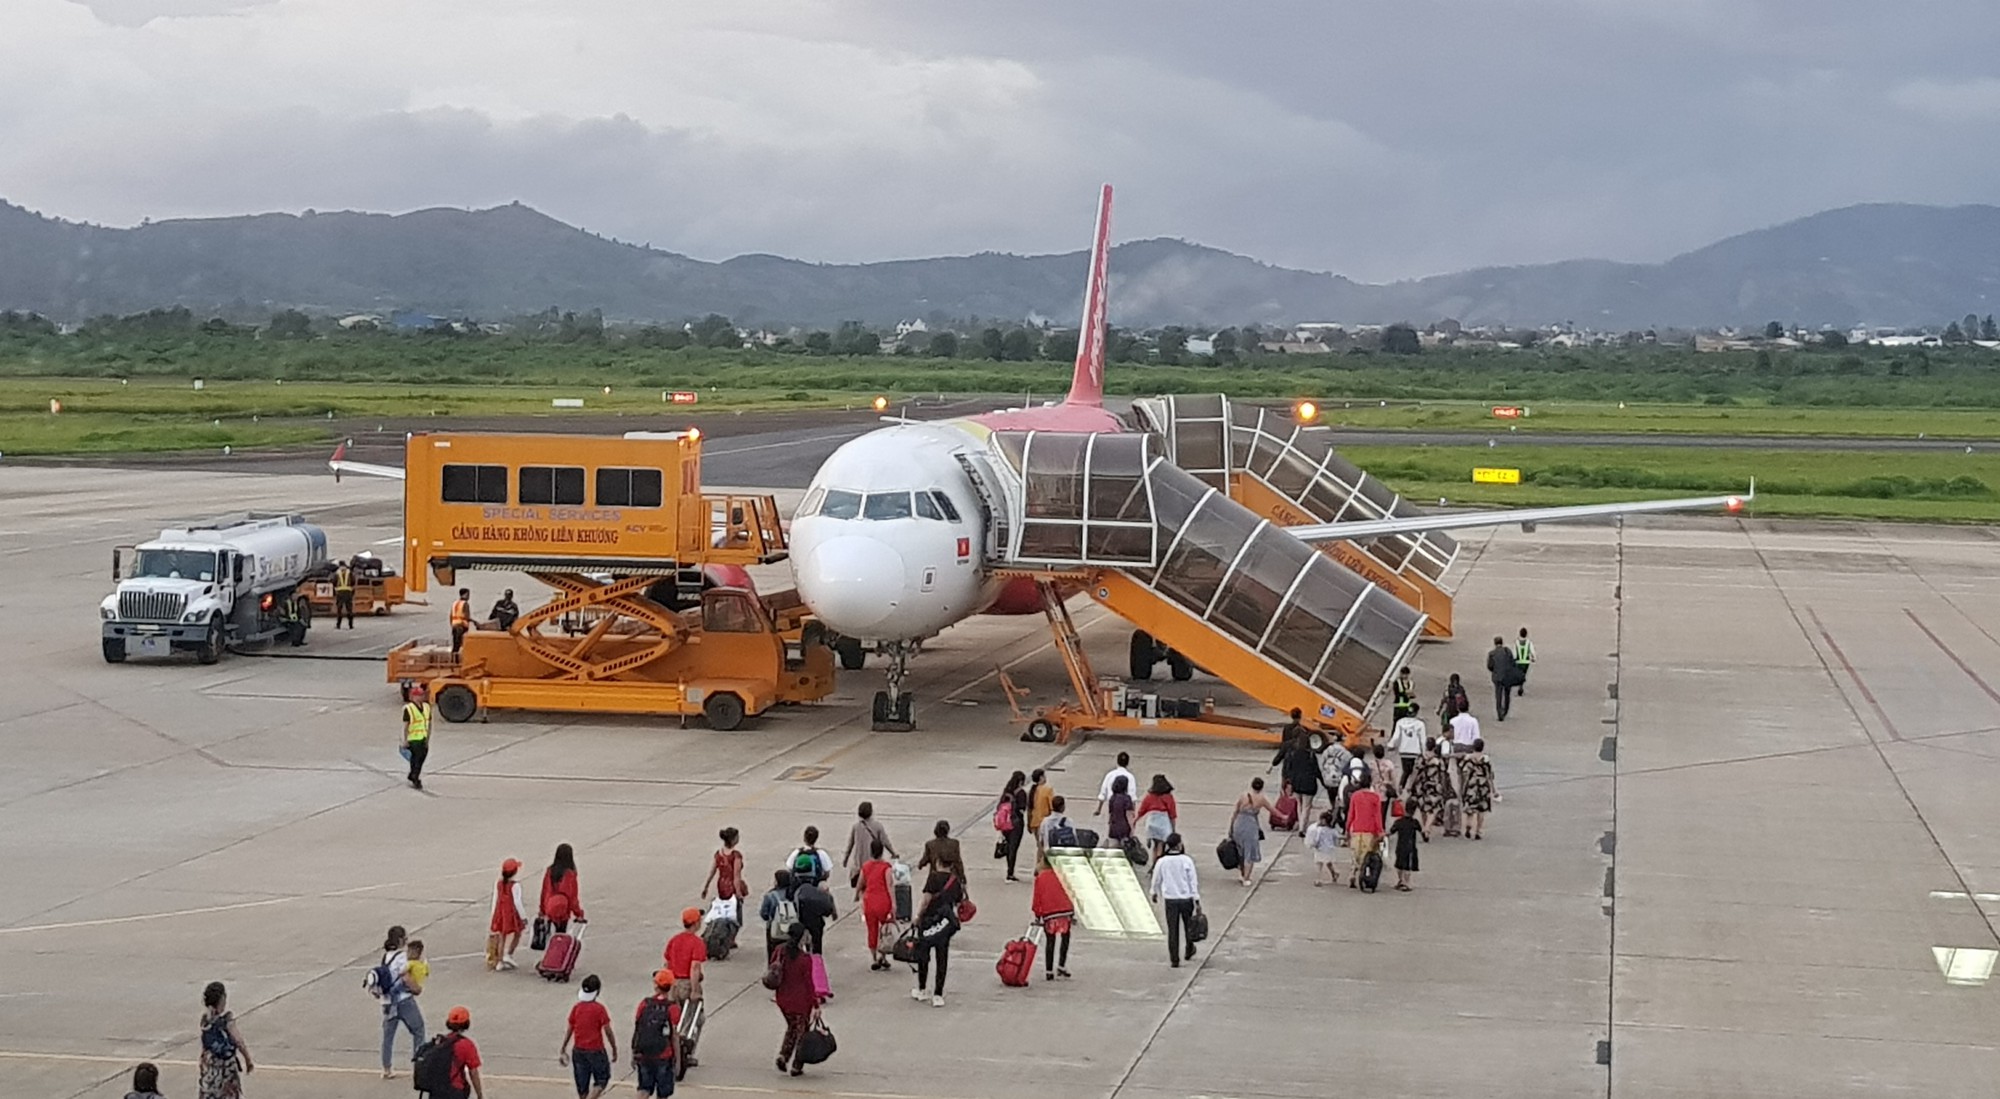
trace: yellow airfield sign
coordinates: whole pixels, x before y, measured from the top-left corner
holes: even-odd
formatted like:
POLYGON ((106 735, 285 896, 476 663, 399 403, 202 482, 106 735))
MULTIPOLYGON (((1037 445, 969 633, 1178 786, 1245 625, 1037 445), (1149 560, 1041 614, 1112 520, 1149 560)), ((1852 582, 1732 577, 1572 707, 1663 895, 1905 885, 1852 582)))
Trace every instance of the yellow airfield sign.
POLYGON ((1520 469, 1510 468, 1497 468, 1475 467, 1472 472, 1473 483, 1494 484, 1519 484, 1521 479, 1520 469))

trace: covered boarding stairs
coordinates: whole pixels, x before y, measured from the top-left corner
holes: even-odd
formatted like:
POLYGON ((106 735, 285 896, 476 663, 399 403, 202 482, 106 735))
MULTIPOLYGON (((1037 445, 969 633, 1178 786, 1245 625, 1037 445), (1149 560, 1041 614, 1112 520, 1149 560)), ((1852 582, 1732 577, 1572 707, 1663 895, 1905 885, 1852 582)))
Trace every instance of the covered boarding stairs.
MULTIPOLYGON (((1331 429, 1300 424, 1288 411, 1233 403, 1225 394, 1163 396, 1133 402, 1139 426, 1165 439, 1165 454, 1175 465, 1223 491, 1258 514, 1290 526, 1420 516, 1419 509, 1336 452, 1331 429)), ((1458 541, 1439 531, 1324 543, 1320 549, 1426 615, 1426 637, 1442 639, 1452 636, 1452 596, 1442 584, 1459 551, 1458 541)))
POLYGON ((1081 727, 1105 727, 1097 689, 1056 591, 1058 583, 1078 584, 1097 602, 1264 705, 1283 711, 1299 707, 1313 724, 1359 737, 1375 700, 1421 636, 1425 615, 1167 459, 1154 436, 1049 432, 998 432, 991 439, 999 500, 994 510, 997 565, 1003 571, 1035 575, 1043 580, 1049 611, 1085 713, 1058 715, 1081 727))

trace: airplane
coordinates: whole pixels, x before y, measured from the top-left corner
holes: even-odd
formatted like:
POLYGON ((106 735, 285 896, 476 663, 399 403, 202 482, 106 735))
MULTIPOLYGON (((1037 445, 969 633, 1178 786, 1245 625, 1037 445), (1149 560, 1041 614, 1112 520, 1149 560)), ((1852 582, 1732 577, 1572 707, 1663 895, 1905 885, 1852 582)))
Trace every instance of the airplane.
MULTIPOLYGON (((914 728, 913 698, 903 687, 910 661, 924 641, 972 615, 1043 613, 1044 602, 1034 579, 997 577, 990 559, 995 519, 984 486, 992 480, 988 436, 994 432, 1122 433, 1134 429, 1103 405, 1111 187, 1105 184, 1100 195, 1071 388, 1062 402, 937 421, 897 421, 843 444, 823 463, 809 484, 790 529, 791 562, 798 595, 834 638, 843 669, 860 669, 869 647, 887 658, 886 687, 874 696, 873 716, 876 727, 914 728)), ((1537 523, 1616 515, 1720 507, 1735 511, 1754 496, 1754 481, 1748 494, 1514 510, 1450 513, 1290 527, 1294 535, 1311 542, 1516 524, 1530 530, 1537 523)))

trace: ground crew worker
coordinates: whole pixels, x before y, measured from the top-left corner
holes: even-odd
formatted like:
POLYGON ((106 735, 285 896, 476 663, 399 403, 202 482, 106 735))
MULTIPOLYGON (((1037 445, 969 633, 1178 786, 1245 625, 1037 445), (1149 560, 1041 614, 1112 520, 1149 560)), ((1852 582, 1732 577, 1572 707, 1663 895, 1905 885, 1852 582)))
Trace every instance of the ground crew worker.
POLYGON ((419 684, 412 687, 403 712, 404 734, 404 752, 409 762, 408 783, 413 789, 422 790, 421 772, 428 754, 428 739, 434 710, 424 686, 419 684))
POLYGON ((1393 716, 1397 719, 1418 716, 1418 706, 1415 695, 1411 668, 1404 665, 1393 684, 1394 702, 1393 716))
POLYGON ((281 607, 281 620, 292 648, 305 645, 306 625, 309 608, 306 597, 302 589, 294 589, 287 597, 281 607))
POLYGON ((495 603, 489 615, 496 623, 497 627, 504 631, 510 630, 514 622, 518 619, 520 612, 511 589, 503 591, 503 596, 495 603))
POLYGON ((471 627, 470 604, 470 590, 462 587, 450 610, 451 650, 454 656, 460 653, 464 636, 471 627))
POLYGON ((333 581, 335 629, 339 628, 344 617, 349 628, 354 629, 354 571, 349 563, 343 562, 335 568, 333 581))
POLYGON ((1525 683, 1528 672, 1535 658, 1534 649, 1529 637, 1527 627, 1522 627, 1519 632, 1519 638, 1515 646, 1515 661, 1518 666, 1520 682, 1516 690, 1517 695, 1525 695, 1525 683))

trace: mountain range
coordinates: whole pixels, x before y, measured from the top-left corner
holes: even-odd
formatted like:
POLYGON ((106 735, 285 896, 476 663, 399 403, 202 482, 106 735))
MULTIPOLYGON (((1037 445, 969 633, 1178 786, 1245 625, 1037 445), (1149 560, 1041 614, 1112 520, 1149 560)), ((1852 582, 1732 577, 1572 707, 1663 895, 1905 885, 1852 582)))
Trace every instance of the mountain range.
MULTIPOLYGON (((874 325, 921 317, 1075 320, 1086 263, 1083 252, 1028 257, 997 253, 856 264, 817 264, 756 253, 716 263, 600 237, 517 203, 483 210, 433 208, 400 215, 336 212, 167 220, 119 229, 64 221, 0 201, 0 309, 33 310, 63 321, 174 305, 243 318, 286 306, 329 315, 407 309, 445 316, 492 319, 549 308, 601 309, 608 320, 674 322, 716 311, 750 327, 829 326, 850 318, 874 325)), ((1434 321, 1530 326, 1565 321, 1601 331, 1783 322, 1808 326, 1939 324, 1966 314, 2000 311, 2000 207, 1870 204, 1846 207, 1729 238, 1654 265, 1587 260, 1473 270, 1381 285, 1286 268, 1184 241, 1161 238, 1118 244, 1112 259, 1112 322, 1120 325, 1434 321)))

